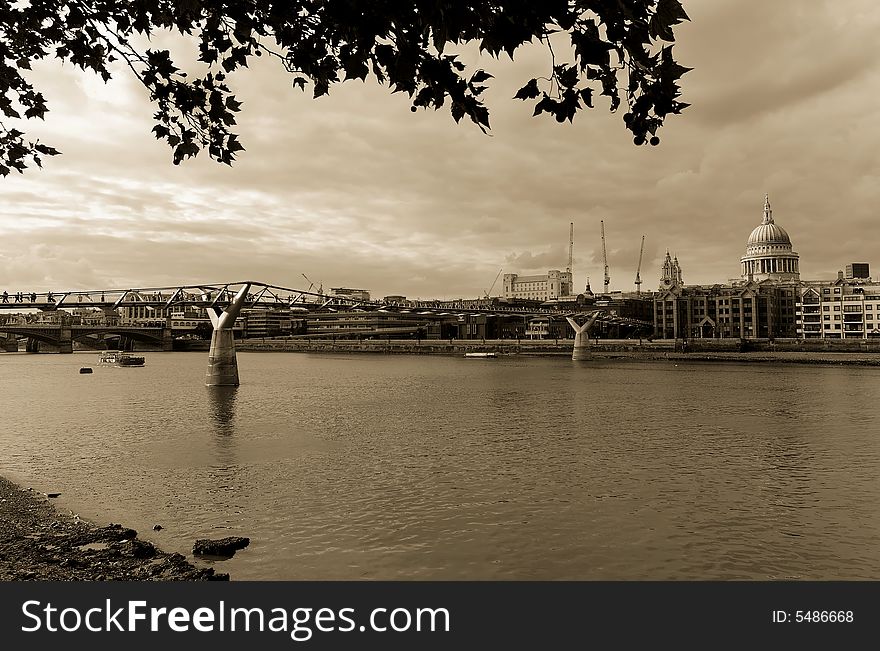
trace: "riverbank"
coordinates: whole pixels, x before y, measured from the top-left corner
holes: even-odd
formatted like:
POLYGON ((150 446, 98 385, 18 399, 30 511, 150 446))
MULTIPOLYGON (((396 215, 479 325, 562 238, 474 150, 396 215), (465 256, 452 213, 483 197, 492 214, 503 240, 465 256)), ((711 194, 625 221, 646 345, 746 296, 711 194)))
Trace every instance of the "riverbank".
POLYGON ((0 580, 98 581, 109 580, 142 581, 183 581, 228 580, 228 575, 216 573, 212 568, 198 568, 189 563, 183 555, 163 552, 150 543, 137 538, 137 532, 115 523, 102 527, 57 510, 47 495, 16 485, 0 476, 0 580))
MULTIPOLYGON (((594 359, 629 359, 641 361, 665 361, 670 360, 724 362, 781 363, 880 366, 880 342, 806 342, 800 341, 748 342, 749 350, 739 350, 740 341, 691 340, 683 349, 680 342, 668 340, 599 340, 591 342, 591 354, 594 359)), ((569 340, 354 340, 347 339, 331 340, 277 338, 279 339, 244 339, 236 342, 236 349, 242 352, 296 352, 305 353, 438 355, 463 356, 467 353, 488 352, 500 356, 571 356, 573 342, 569 340)))

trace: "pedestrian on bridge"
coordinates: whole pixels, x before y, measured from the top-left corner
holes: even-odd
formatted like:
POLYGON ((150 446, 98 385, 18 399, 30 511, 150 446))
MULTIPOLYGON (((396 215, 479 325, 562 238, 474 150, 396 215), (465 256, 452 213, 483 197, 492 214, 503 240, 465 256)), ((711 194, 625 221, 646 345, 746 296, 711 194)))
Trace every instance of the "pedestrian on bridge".
POLYGON ((37 296, 35 292, 32 292, 30 295, 30 301, 35 304, 37 296))
POLYGON ((2 295, 2 302, 4 303, 8 303, 8 293, 5 289, 2 295))

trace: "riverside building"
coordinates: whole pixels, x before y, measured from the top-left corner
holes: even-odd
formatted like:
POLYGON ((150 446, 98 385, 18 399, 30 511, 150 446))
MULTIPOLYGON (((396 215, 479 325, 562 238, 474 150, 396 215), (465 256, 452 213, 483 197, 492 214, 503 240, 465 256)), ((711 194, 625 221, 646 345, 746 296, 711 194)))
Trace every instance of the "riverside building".
POLYGON ((797 337, 805 339, 866 339, 880 336, 880 284, 873 283, 869 278, 858 279, 845 277, 840 271, 835 281, 814 281, 806 283, 800 288, 797 312, 797 337))
POLYGON ((745 255, 740 258, 741 279, 724 284, 685 286, 677 257, 673 259, 668 252, 663 265, 660 286, 654 298, 654 335, 660 338, 760 338, 793 337, 798 335, 796 309, 800 295, 799 256, 793 249, 789 235, 774 219, 768 196, 765 195, 762 221, 753 230, 747 239, 745 255))
POLYGON ((551 270, 544 275, 521 276, 517 274, 503 274, 503 297, 508 300, 517 299, 544 301, 554 300, 564 296, 569 296, 573 293, 572 286, 572 273, 568 271, 551 270))

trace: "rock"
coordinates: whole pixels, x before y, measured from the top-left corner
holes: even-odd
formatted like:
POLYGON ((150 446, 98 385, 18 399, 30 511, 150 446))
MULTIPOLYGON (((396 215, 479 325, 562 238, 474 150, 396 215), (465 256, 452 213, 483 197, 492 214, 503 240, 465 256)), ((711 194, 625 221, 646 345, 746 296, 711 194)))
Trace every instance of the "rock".
POLYGON ((137 538, 137 532, 132 529, 123 527, 122 525, 112 523, 106 527, 100 528, 96 531, 100 532, 105 539, 118 541, 137 538))
POLYGON ((242 549, 248 546, 250 541, 248 537, 227 537, 219 540, 197 539, 193 547, 193 554, 198 555, 223 556, 230 557, 234 555, 236 550, 242 549))
POLYGON ((120 552, 125 556, 140 559, 152 558, 156 556, 157 550, 151 543, 136 539, 132 539, 118 543, 120 552))
POLYGON ((46 494, 47 498, 56 498, 60 496, 60 493, 48 493, 46 494))
POLYGON ((159 531, 163 529, 163 527, 159 524, 157 524, 153 526, 153 530, 155 531, 159 531))

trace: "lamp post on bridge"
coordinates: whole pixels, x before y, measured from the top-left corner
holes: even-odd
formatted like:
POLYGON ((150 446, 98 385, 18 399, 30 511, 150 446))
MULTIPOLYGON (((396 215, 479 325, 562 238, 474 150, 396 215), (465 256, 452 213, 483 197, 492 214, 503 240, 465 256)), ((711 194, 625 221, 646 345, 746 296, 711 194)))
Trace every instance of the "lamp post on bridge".
POLYGON ((225 310, 215 306, 208 307, 207 311, 214 328, 212 335, 209 355, 209 359, 205 382, 206 386, 239 386, 239 380, 233 332, 233 326, 246 299, 251 285, 247 283, 238 292, 225 310))

